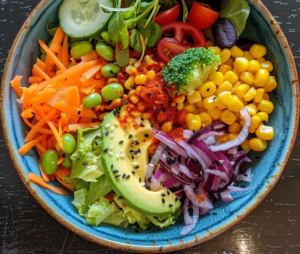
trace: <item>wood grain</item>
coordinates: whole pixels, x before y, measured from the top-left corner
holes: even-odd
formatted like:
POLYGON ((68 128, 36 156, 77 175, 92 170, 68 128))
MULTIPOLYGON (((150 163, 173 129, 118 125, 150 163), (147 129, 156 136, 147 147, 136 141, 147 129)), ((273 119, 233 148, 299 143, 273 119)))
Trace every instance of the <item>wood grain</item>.
MULTIPOLYGON (((190 249, 176 252, 191 254, 197 253, 212 254, 230 253, 235 254, 249 254, 300 253, 300 199, 299 195, 300 187, 300 145, 298 138, 290 160, 281 179, 272 192, 256 210, 244 220, 232 229, 208 242, 190 249)), ((78 236, 62 226, 43 210, 28 192, 16 173, 8 156, 1 130, 0 138, 0 253, 85 253, 89 254, 96 253, 106 254, 111 253, 121 253, 120 251, 112 250, 92 243, 78 236)), ((6 58, 14 38, 22 24, 31 11, 37 4, 39 0, 28 0, 18 1, 0 0, 0 72, 2 77, 3 70, 6 58)), ((300 23, 299 19, 300 1, 292 0, 279 1, 263 0, 282 28, 289 42, 295 58, 298 69, 300 71, 300 23)))

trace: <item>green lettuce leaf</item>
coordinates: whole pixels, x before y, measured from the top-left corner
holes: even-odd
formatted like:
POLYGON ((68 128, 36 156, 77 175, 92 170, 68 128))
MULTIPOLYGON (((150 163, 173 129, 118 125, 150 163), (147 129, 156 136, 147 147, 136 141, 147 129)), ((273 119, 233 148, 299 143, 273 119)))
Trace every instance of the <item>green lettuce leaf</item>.
POLYGON ((83 214, 82 210, 84 206, 86 201, 86 197, 88 192, 86 189, 80 189, 82 190, 75 191, 74 194, 74 200, 72 202, 73 205, 77 208, 80 215, 83 216, 84 212, 83 214))
POLYGON ((76 185, 79 180, 79 179, 74 178, 74 179, 69 176, 62 178, 61 180, 66 183, 69 184, 70 184, 70 185, 74 190, 76 185))
POLYGON ((105 223, 110 224, 124 228, 127 228, 129 221, 123 215, 123 210, 119 210, 119 209, 113 213, 102 222, 105 223))

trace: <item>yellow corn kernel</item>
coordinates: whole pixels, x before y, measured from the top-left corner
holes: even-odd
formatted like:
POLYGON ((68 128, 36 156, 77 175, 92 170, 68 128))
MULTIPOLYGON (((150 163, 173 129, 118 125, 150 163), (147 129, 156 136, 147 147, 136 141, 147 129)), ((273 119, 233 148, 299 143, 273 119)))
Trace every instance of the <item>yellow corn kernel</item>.
POLYGON ((260 125, 257 129, 255 133, 258 138, 265 140, 271 140, 274 136, 274 132, 273 127, 269 126, 260 125))
POLYGON ((138 117, 141 116, 142 112, 136 109, 135 109, 131 111, 131 113, 134 117, 138 117))
POLYGON ((270 99, 270 97, 268 93, 266 92, 264 92, 263 99, 264 100, 265 100, 269 101, 270 99))
POLYGON ((218 97, 214 95, 209 97, 208 97, 203 100, 203 107, 207 110, 211 109, 217 106, 218 104, 218 97))
POLYGON ((261 67, 261 69, 265 69, 269 72, 272 72, 273 70, 273 65, 271 61, 264 61, 260 63, 261 67))
POLYGON ((211 41, 209 40, 207 41, 206 42, 206 48, 213 47, 214 45, 215 44, 211 41))
POLYGON ((217 108, 221 110, 221 111, 228 108, 228 105, 224 105, 219 99, 218 102, 217 108))
POLYGON ((239 78, 233 71, 229 71, 225 73, 224 77, 224 81, 228 81, 232 84, 235 84, 239 79, 239 78))
POLYGON ((242 57, 244 53, 243 50, 242 50, 237 46, 233 46, 231 49, 231 54, 233 59, 234 57, 234 59, 238 57, 242 57))
POLYGON ((239 77, 241 74, 241 72, 237 71, 236 67, 235 69, 234 67, 232 71, 239 77))
POLYGON ((184 110, 188 111, 186 112, 192 113, 196 110, 196 106, 194 104, 190 104, 187 102, 185 102, 184 105, 184 110))
POLYGON ((130 90, 127 95, 129 96, 127 97, 131 97, 135 92, 135 90, 130 90))
POLYGON ((261 119, 262 121, 267 123, 269 119, 269 115, 267 113, 263 112, 260 112, 256 114, 260 117, 261 117, 261 119))
POLYGON ((134 85, 135 77, 133 76, 131 76, 126 80, 124 85, 126 89, 131 90, 135 88, 134 85))
POLYGON ((259 57, 261 58, 257 58, 257 61, 260 63, 264 62, 265 61, 266 61, 264 57, 259 57))
POLYGON ((236 118, 236 122, 239 122, 240 121, 242 116, 241 117, 240 112, 232 112, 235 114, 236 118))
POLYGON ((254 85, 258 87, 263 87, 268 83, 269 77, 269 72, 267 70, 263 69, 260 69, 255 73, 254 78, 254 85))
POLYGON ((256 93, 254 101, 259 103, 260 102, 263 100, 263 95, 265 91, 265 89, 261 88, 260 88, 256 90, 256 93))
POLYGON ((228 71, 232 71, 233 68, 229 65, 225 64, 224 64, 220 65, 220 66, 218 70, 218 72, 221 72, 224 76, 228 71))
POLYGON ((149 55, 146 55, 144 58, 145 61, 148 66, 153 66, 158 65, 158 63, 152 59, 149 55))
POLYGON ((153 70, 149 70, 151 71, 148 71, 146 75, 148 76, 146 77, 150 80, 153 80, 155 78, 156 74, 153 70))
POLYGON ((153 116, 153 114, 149 112, 145 112, 141 114, 141 117, 145 119, 151 119, 153 116))
POLYGON ((212 47, 208 47, 208 49, 212 50, 215 55, 220 55, 221 53, 221 49, 218 47, 214 46, 212 47))
POLYGON ((266 47, 263 45, 257 44, 255 44, 251 46, 250 51, 252 55, 256 58, 259 58, 264 56, 265 54, 266 56, 267 51, 266 47))
POLYGON ((256 94, 256 90, 253 86, 246 94, 244 97, 245 102, 246 101, 250 101, 254 99, 256 94))
POLYGON ((222 144, 223 143, 227 142, 227 133, 222 134, 224 135, 217 136, 217 141, 222 144))
POLYGON ((228 127, 228 131, 231 133, 239 133, 241 131, 242 127, 238 122, 235 122, 228 127))
POLYGON ((118 79, 116 78, 108 78, 107 83, 108 84, 114 83, 118 83, 118 79))
POLYGON ((247 59, 248 61, 255 60, 255 59, 251 53, 250 51, 244 51, 243 57, 247 59))
POLYGON ((103 120, 104 118, 108 113, 109 112, 104 112, 106 113, 103 113, 98 116, 99 120, 103 120))
POLYGON ((248 72, 244 72, 240 75, 240 79, 244 82, 250 85, 252 85, 254 81, 254 75, 252 73, 248 72))
POLYGON ((246 84, 243 84, 241 85, 236 89, 235 94, 240 97, 243 98, 250 89, 250 86, 246 84))
POLYGON ((146 84, 145 83, 147 79, 147 76, 143 74, 139 75, 138 74, 135 78, 135 84, 140 85, 146 84))
POLYGON ((186 122, 187 126, 190 130, 194 130, 196 131, 200 129, 201 127, 201 118, 200 116, 195 114, 190 113, 188 114, 187 114, 186 118, 186 122))
POLYGON ((202 109, 200 108, 204 108, 203 105, 203 101, 197 103, 195 103, 196 107, 202 109))
POLYGON ((242 84, 240 82, 236 82, 238 83, 235 83, 231 91, 232 93, 236 93, 236 89, 242 84))
POLYGON ((245 106, 249 105, 248 104, 248 102, 242 98, 238 97, 238 98, 244 105, 245 106))
POLYGON ((269 114, 273 111, 274 107, 273 103, 271 101, 263 100, 258 104, 257 108, 262 112, 266 112, 265 113, 269 114))
POLYGON ((214 82, 210 81, 205 82, 202 86, 201 86, 199 90, 202 96, 204 97, 208 97, 214 94, 216 90, 216 86, 214 82))
POLYGON ((249 128, 249 132, 252 133, 254 133, 256 129, 259 125, 261 122, 261 118, 259 116, 255 115, 251 117, 251 124, 249 128))
POLYGON ((166 65, 164 62, 159 62, 159 66, 163 69, 166 65))
POLYGON ((229 91, 224 91, 218 94, 218 96, 219 102, 223 104, 221 105, 223 105, 227 106, 231 100, 231 92, 229 91))
POLYGON ((132 66, 139 61, 138 60, 138 59, 133 58, 129 58, 129 62, 128 65, 132 65, 132 66))
POLYGON ((230 58, 224 63, 227 65, 231 66, 233 69, 234 60, 231 58, 230 58))
POLYGON ((202 112, 204 112, 203 109, 197 108, 196 109, 193 113, 193 114, 197 114, 197 115, 201 113, 202 112))
POLYGON ((219 94, 225 91, 229 91, 229 93, 232 89, 232 85, 227 81, 224 81, 218 88, 215 92, 215 95, 219 96, 219 94))
POLYGON ((249 104, 246 106, 253 109, 257 112, 256 113, 258 112, 257 106, 253 103, 249 104))
POLYGON ((221 55, 221 62, 222 64, 229 60, 229 59, 231 56, 231 50, 230 50, 226 48, 224 49, 223 49, 220 55, 221 55))
POLYGON ((202 99, 201 95, 199 91, 193 91, 195 92, 191 95, 188 95, 187 98, 188 102, 191 104, 197 103, 202 101, 202 99))
POLYGON ((222 72, 216 71, 218 72, 214 72, 210 74, 209 79, 211 81, 217 85, 221 85, 224 79, 224 76, 222 72))
POLYGON ((182 95, 176 95, 172 98, 172 102, 173 101, 177 103, 183 103, 185 100, 185 95, 181 94, 182 95))
POLYGON ((249 145, 250 149, 253 149, 251 150, 259 152, 265 150, 267 147, 267 143, 266 141, 259 138, 254 138, 250 140, 249 141, 249 145))
POLYGON ((228 105, 228 109, 234 112, 240 112, 240 111, 244 106, 244 104, 239 100, 237 96, 234 96, 228 105))
POLYGON ((270 76, 267 83, 264 87, 264 88, 266 92, 270 92, 276 89, 277 87, 277 81, 276 81, 274 76, 270 76))
POLYGON ((184 107, 184 103, 178 103, 176 108, 177 108, 178 111, 182 110, 184 107))
POLYGON ((238 135, 238 133, 228 133, 227 136, 227 141, 235 140, 238 135))
MULTIPOLYGON (((137 94, 133 94, 131 95, 127 95, 130 96, 129 99, 132 103, 137 104, 140 100, 140 96, 136 95, 137 94)), ((129 92, 133 91, 135 90, 132 90, 129 92)))
POLYGON ((207 112, 201 112, 199 115, 201 119, 201 126, 204 127, 209 126, 212 122, 212 120, 210 116, 207 112))
POLYGON ((219 119, 221 114, 221 110, 216 107, 214 108, 213 108, 207 111, 208 115, 209 114, 213 121, 215 121, 219 119))
POLYGON ((249 63, 248 72, 252 73, 253 74, 257 72, 260 68, 260 63, 256 60, 251 60, 249 63))
POLYGON ((206 109, 202 108, 199 108, 199 109, 195 111, 196 113, 196 111, 200 113, 197 114, 199 114, 203 112, 207 113, 205 112, 207 112, 206 109))
POLYGON ((236 57, 234 64, 234 68, 239 72, 243 72, 247 71, 249 66, 249 62, 247 58, 243 57, 238 57, 237 59, 236 57))
POLYGON ((166 133, 168 133, 172 131, 172 127, 173 123, 172 121, 168 122, 167 122, 162 125, 161 130, 162 131, 166 133))
POLYGON ((224 110, 221 112, 220 119, 223 123, 230 125, 234 123, 236 121, 236 117, 234 113, 228 109, 227 109, 225 110, 224 110))
POLYGON ((249 141, 247 138, 241 145, 242 149, 247 153, 248 153, 252 150, 251 149, 249 145, 249 141))
POLYGON ((135 76, 137 73, 137 69, 135 67, 131 66, 127 66, 126 69, 126 74, 127 72, 130 76, 131 75, 135 76))

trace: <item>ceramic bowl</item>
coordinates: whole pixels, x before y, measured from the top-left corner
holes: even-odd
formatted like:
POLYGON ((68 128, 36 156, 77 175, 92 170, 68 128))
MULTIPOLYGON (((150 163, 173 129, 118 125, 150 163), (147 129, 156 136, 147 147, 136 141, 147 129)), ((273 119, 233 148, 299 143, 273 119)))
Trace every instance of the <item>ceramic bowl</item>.
POLYGON ((48 21, 57 22, 57 11, 60 1, 43 0, 32 12, 22 27, 15 40, 8 57, 3 77, 1 111, 2 123, 6 144, 13 163, 20 177, 33 196, 47 212, 63 225, 72 231, 93 242, 113 248, 126 251, 155 253, 153 252, 167 252, 187 248, 208 240, 227 230, 239 222, 258 206, 271 190, 279 179, 290 156, 297 134, 299 114, 299 87, 297 73, 292 54, 287 41, 275 20, 262 3, 258 0, 249 1, 251 12, 246 28, 241 37, 248 38, 267 46, 268 51, 266 59, 271 60, 274 65, 273 74, 278 82, 276 93, 271 94, 271 99, 275 105, 275 109, 271 115, 269 123, 275 130, 275 138, 268 143, 268 149, 261 153, 250 152, 253 171, 253 181, 245 187, 256 187, 253 191, 233 194, 234 202, 224 203, 220 200, 214 203, 214 208, 209 215, 201 216, 195 229, 188 235, 182 238, 180 236, 180 230, 184 224, 183 219, 179 219, 176 224, 165 229, 160 229, 152 226, 150 230, 145 231, 129 226, 126 230, 102 223, 99 227, 88 226, 83 218, 79 216, 72 204, 72 193, 68 196, 58 196, 28 181, 29 172, 39 174, 37 153, 32 149, 26 156, 22 157, 18 154, 18 150, 24 143, 25 130, 27 129, 20 116, 21 106, 16 101, 16 96, 10 86, 10 81, 16 75, 23 75, 22 86, 28 86, 26 81, 31 74, 31 69, 36 59, 39 55, 38 39, 43 38, 46 42, 50 39, 45 28, 48 21))

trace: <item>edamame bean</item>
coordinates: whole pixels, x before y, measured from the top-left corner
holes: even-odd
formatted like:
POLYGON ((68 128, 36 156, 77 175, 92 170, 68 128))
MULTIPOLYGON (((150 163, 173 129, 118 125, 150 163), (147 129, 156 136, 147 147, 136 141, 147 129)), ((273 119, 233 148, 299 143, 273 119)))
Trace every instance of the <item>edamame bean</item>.
POLYGON ((76 143, 75 139, 72 134, 66 133, 68 134, 64 134, 62 137, 63 146, 62 151, 67 154, 70 154, 74 152, 76 148, 76 143))
POLYGON ((90 189, 90 183, 85 181, 81 179, 81 180, 78 181, 75 186, 76 191, 77 191, 84 188, 88 190, 90 189))
POLYGON ((40 57, 41 61, 45 62, 47 55, 48 54, 44 53, 43 54, 42 53, 40 57))
POLYGON ((101 43, 97 43, 96 48, 96 50, 101 57, 108 61, 113 61, 114 59, 113 55, 114 55, 113 49, 109 46, 107 44, 103 43, 99 42, 101 43))
POLYGON ((91 43, 87 41, 80 41, 77 43, 72 47, 71 48, 71 56, 75 58, 75 59, 79 59, 83 56, 92 52, 93 51, 93 47, 91 43))
POLYGON ((117 98, 120 98, 123 94, 123 88, 120 84, 116 83, 111 83, 104 87, 101 92, 102 97, 107 100, 113 100, 117 98))
POLYGON ((42 158, 42 168, 46 174, 50 175, 56 172, 58 159, 58 155, 56 151, 52 149, 48 149, 44 154, 42 158))
POLYGON ((93 94, 90 94, 84 97, 82 103, 85 108, 90 109, 88 108, 93 108, 100 105, 102 102, 102 98, 100 94, 96 93, 91 93, 93 94))
POLYGON ((64 161, 63 159, 62 166, 65 168, 71 168, 72 164, 72 162, 69 156, 67 155, 66 154, 64 161))
POLYGON ((109 64, 105 64, 101 69, 101 73, 104 77, 109 78, 113 77, 119 73, 120 71, 120 67, 117 65, 113 63, 107 63, 109 64))

